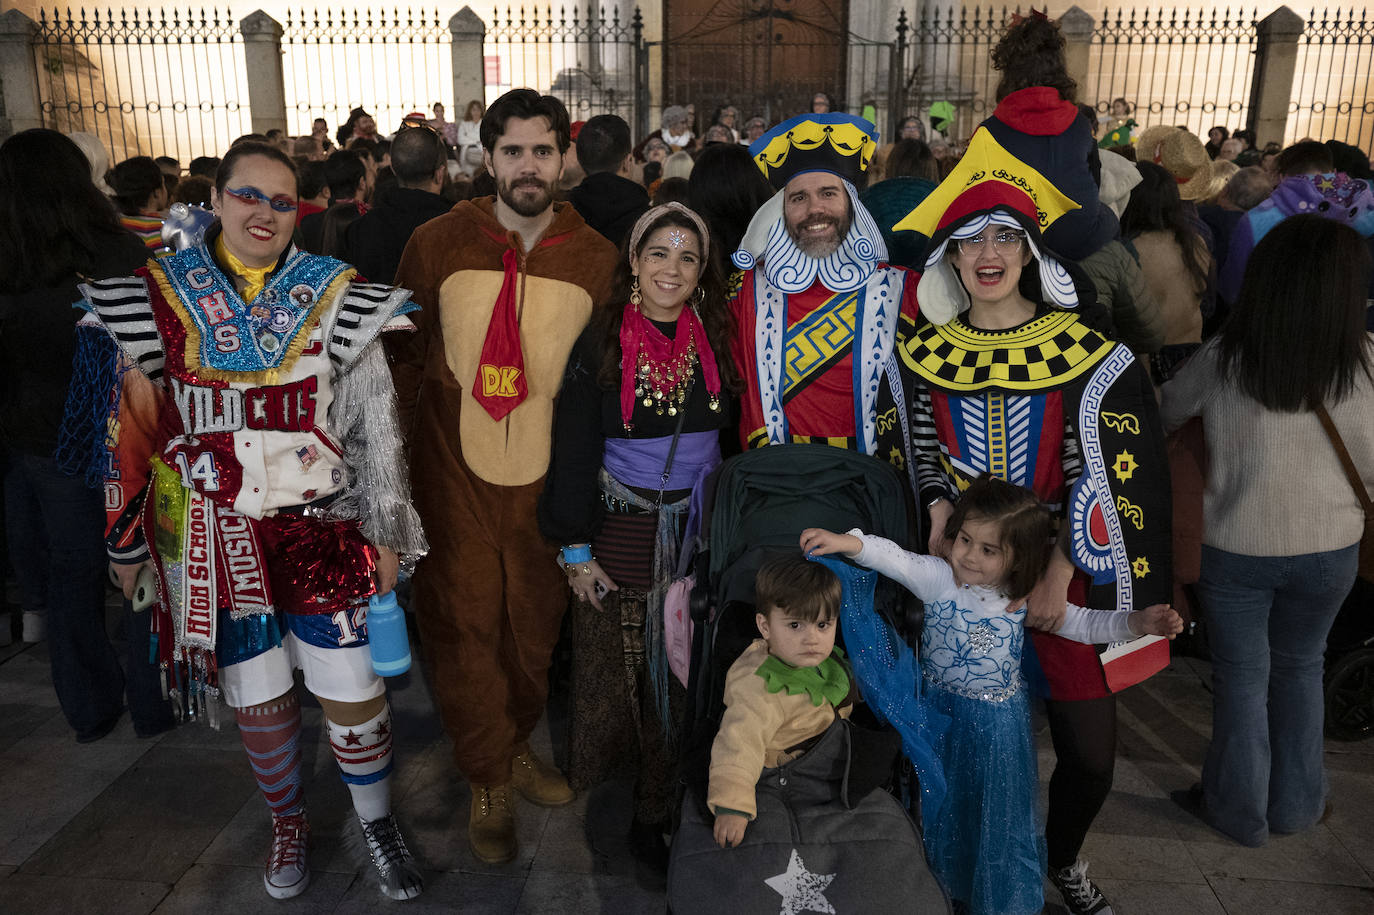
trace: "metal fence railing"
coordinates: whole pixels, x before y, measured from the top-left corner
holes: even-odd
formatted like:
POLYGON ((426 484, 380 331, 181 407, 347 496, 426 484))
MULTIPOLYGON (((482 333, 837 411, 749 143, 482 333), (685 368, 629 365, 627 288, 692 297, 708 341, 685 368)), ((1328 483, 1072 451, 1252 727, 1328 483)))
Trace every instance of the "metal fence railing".
POLYGON ((1079 99, 1107 114, 1114 99, 1124 98, 1133 110, 1133 118, 1141 125, 1184 125, 1203 138, 1211 127, 1241 128, 1247 125, 1258 18, 1255 13, 1225 10, 1196 11, 1165 9, 1126 10, 1105 11, 1094 29, 1089 55, 1088 85, 1079 87, 1079 99))
MULTIPOLYGON (((475 74, 454 74, 454 59, 482 61, 485 102, 518 85, 560 96, 576 121, 601 113, 617 113, 633 125, 637 136, 658 123, 650 103, 695 102, 699 116, 725 102, 773 121, 804 108, 808 94, 824 88, 855 112, 872 105, 887 129, 905 114, 925 115, 934 102, 948 102, 950 138, 963 140, 994 110, 997 76, 989 58, 1013 11, 1005 6, 928 3, 900 13, 890 35, 855 36, 834 23, 809 23, 771 11, 764 22, 755 6, 713 6, 711 25, 649 43, 635 0, 480 6, 486 34, 452 33, 448 9, 288 10, 279 40, 288 134, 306 135, 315 116, 339 125, 352 107, 363 106, 389 134, 406 114, 444 102, 451 120, 460 119, 469 99, 452 98, 456 83, 476 85, 475 74)), ((115 161, 140 152, 181 157, 222 152, 232 139, 251 130, 245 45, 238 21, 222 12, 169 10, 64 12, 43 10, 32 42, 43 122, 58 129, 94 131, 110 145, 115 161)), ((1185 124, 1201 135, 1214 125, 1242 128, 1257 118, 1255 75, 1269 50, 1255 11, 1127 9, 1105 11, 1075 32, 1073 48, 1088 62, 1078 97, 1104 113, 1118 96, 1132 104, 1139 124, 1185 124)), ((1298 43, 1285 138, 1336 138, 1367 148, 1374 142, 1374 23, 1367 10, 1311 11, 1275 39, 1298 43)))
POLYGON ((1284 142, 1309 137, 1340 140, 1368 151, 1374 146, 1374 44, 1374 24, 1367 8, 1357 11, 1352 8, 1345 13, 1310 10, 1298 45, 1293 94, 1284 142))
POLYGON ((313 118, 324 117, 333 125, 344 123, 353 107, 365 107, 385 135, 397 129, 404 116, 417 110, 429 116, 434 102, 441 102, 461 120, 460 106, 468 100, 453 100, 451 37, 446 18, 437 10, 360 10, 300 9, 287 11, 282 40, 284 84, 287 102, 288 134, 309 135, 313 118))
POLYGON ((196 155, 217 154, 236 137, 249 132, 250 119, 244 49, 236 20, 216 10, 65 10, 41 10, 33 43, 39 77, 39 95, 44 125, 66 132, 93 132, 108 144, 116 161, 139 154, 172 155, 184 163, 196 155))
POLYGON ((954 106, 955 114, 945 132, 951 137, 967 138, 996 106, 994 95, 997 79, 991 64, 991 52, 1003 32, 1010 13, 1007 7, 951 6, 920 5, 911 19, 906 56, 907 65, 905 101, 909 113, 925 113, 935 102, 947 102, 954 106))
POLYGON ((529 87, 561 98, 574 122, 600 114, 617 114, 633 125, 639 123, 638 61, 642 37, 642 22, 638 9, 629 3, 604 6, 571 4, 554 8, 553 4, 498 8, 487 28, 485 44, 487 102, 514 87, 529 87))

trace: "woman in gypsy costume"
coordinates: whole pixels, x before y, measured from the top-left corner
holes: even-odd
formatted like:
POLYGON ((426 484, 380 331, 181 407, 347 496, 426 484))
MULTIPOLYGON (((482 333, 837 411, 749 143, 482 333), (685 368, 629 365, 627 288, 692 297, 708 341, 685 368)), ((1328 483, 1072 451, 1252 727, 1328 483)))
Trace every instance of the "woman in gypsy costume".
POLYGON ((539 508, 542 532, 564 545, 562 557, 575 598, 572 611, 573 657, 569 777, 574 788, 584 789, 607 779, 625 759, 638 757, 631 842, 637 853, 666 868, 664 839, 674 801, 673 733, 682 691, 668 673, 663 634, 663 598, 675 570, 695 483, 720 462, 720 433, 732 421, 723 399, 735 386, 735 372, 728 360, 729 321, 719 269, 709 255, 710 234, 702 218, 681 204, 669 203, 649 210, 632 228, 611 304, 599 312, 572 350, 557 404, 552 465, 539 508))
MULTIPOLYGON (((91 391, 87 416, 102 422, 120 371, 109 445, 107 546, 127 596, 150 559, 160 603, 153 630, 173 699, 215 723, 218 693, 233 707, 253 769, 273 817, 272 844, 263 879, 269 896, 287 899, 305 890, 307 823, 301 788, 300 707, 292 682, 295 667, 324 709, 327 731, 385 895, 401 900, 419 895, 422 880, 390 810, 391 720, 383 682, 372 672, 365 617, 367 597, 393 588, 400 558, 415 559, 427 548, 405 479, 390 376, 378 337, 384 331, 410 329, 408 291, 353 281, 356 272, 341 262, 300 252, 291 243, 298 189, 292 161, 270 145, 246 142, 231 148, 218 169, 212 200, 218 219, 198 242, 127 277, 87 284, 77 360, 91 391)), ((103 428, 90 435, 95 449, 105 441, 103 428)))
POLYGON ((1035 170, 1011 156, 982 128, 954 173, 895 228, 918 231, 932 238, 918 292, 921 314, 956 313, 946 325, 924 324, 898 343, 896 357, 904 382, 893 396, 910 399, 911 443, 920 497, 931 516, 930 552, 944 554, 942 532, 960 493, 984 471, 1031 490, 1059 517, 1059 546, 1028 604, 1034 630, 1023 661, 1027 682, 1044 697, 1058 761, 1050 785, 1046 835, 1051 877, 1073 913, 1099 912, 1107 905, 1078 856, 1087 831, 1110 790, 1115 756, 1115 691, 1140 680, 1168 664, 1167 643, 1153 636, 1111 646, 1105 652, 1052 635, 1063 617, 1065 602, 1105 609, 1131 610, 1170 600, 1169 488, 1163 438, 1149 375, 1128 349, 1091 326, 1068 268, 1045 246, 1040 231, 1077 206, 1035 170))

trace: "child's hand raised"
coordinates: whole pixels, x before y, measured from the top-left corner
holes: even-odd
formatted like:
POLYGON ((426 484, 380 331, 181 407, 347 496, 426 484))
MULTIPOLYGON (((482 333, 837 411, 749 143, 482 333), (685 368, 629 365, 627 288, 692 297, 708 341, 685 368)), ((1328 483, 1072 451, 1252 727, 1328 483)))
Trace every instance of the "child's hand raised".
POLYGON ((738 846, 742 842, 749 820, 747 816, 731 813, 721 813, 716 815, 713 832, 715 840, 721 848, 738 846))
POLYGON ((1183 621, 1179 614, 1168 604, 1156 604, 1139 611, 1132 612, 1128 619, 1128 624, 1132 632, 1138 635, 1159 635, 1172 639, 1183 630, 1183 621))
POLYGON ((807 556, 838 553, 848 558, 854 558, 862 552, 863 544, 859 538, 849 534, 840 534, 817 528, 809 528, 802 532, 800 544, 803 551, 807 556))

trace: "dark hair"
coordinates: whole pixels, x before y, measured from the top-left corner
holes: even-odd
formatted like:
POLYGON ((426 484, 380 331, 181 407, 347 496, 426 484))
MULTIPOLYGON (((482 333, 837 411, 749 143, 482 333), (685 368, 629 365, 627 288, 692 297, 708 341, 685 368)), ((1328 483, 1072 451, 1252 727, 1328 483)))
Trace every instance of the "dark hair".
POLYGON ((1015 91, 1037 86, 1044 86, 1056 89, 1063 100, 1076 102, 1077 85, 1067 72, 1065 56, 1065 41, 1056 23, 1040 16, 1032 15, 1010 26, 992 52, 992 66, 1002 74, 995 93, 996 101, 1000 102, 1015 91))
MULTIPOLYGON (((672 226, 686 229, 701 242, 696 225, 690 218, 680 212, 668 211, 651 222, 640 235, 640 250, 632 253, 629 249, 630 240, 628 232, 621 246, 621 253, 609 298, 592 319, 599 323, 603 356, 597 375, 598 384, 606 390, 616 390, 622 382, 619 334, 623 316, 623 306, 629 301, 633 277, 629 260, 640 252, 653 233, 661 228, 672 226)), ((710 347, 716 358, 723 388, 731 392, 739 388, 739 377, 730 355, 730 341, 733 335, 733 322, 728 307, 728 297, 718 260, 712 255, 704 259, 698 279, 698 287, 704 295, 698 310, 710 347)), ((717 243, 714 237, 711 242, 713 248, 717 243)))
POLYGON ((215 175, 215 188, 218 192, 223 193, 233 172, 241 159, 251 156, 259 156, 272 160, 288 169, 299 190, 299 181, 294 161, 277 146, 266 142, 243 141, 233 144, 218 165, 215 175))
POLYGON ((898 140, 893 146, 886 160, 885 173, 886 178, 903 177, 915 177, 934 181, 938 181, 938 165, 929 147, 924 141, 912 138, 898 140))
POLYGON ((300 164, 298 168, 298 198, 309 200, 319 196, 322 191, 328 184, 323 162, 310 160, 300 164))
POLYGON ((1265 200, 1273 190, 1268 177, 1260 166, 1248 166, 1240 169, 1227 180, 1224 192, 1231 203, 1242 210, 1249 210, 1265 200))
POLYGON ((1195 292, 1201 294, 1206 288, 1208 272, 1205 264, 1200 259, 1198 250, 1201 239, 1185 215, 1176 180, 1168 170, 1152 162, 1139 162, 1135 165, 1143 180, 1130 193, 1129 201, 1121 216, 1121 234, 1130 239, 1148 231, 1161 231, 1170 234, 1178 247, 1185 266, 1192 277, 1195 292))
POLYGON ((1369 247, 1355 230, 1328 218, 1306 214, 1287 217, 1267 233, 1251 253, 1237 299, 1219 335, 1218 356, 1222 375, 1234 380, 1244 392, 1271 410, 1293 412, 1342 401, 1354 388, 1357 373, 1370 374, 1370 346, 1364 322, 1371 269, 1369 247))
POLYGON ((0 144, 0 247, 6 254, 0 261, 0 292, 15 293, 54 286, 93 271, 101 255, 123 231, 111 202, 93 183, 89 163, 75 142, 57 131, 39 128, 19 132, 0 144))
POLYGON ((1006 579, 998 587, 1007 597, 1020 598, 1029 595, 1048 567, 1054 523, 1049 512, 1030 491, 984 472, 980 475, 961 496, 944 529, 945 537, 951 540, 955 538, 966 521, 991 522, 997 524, 1001 546, 1006 553, 1006 579))
POLYGON ((1222 125, 1216 125, 1208 130, 1208 136, 1210 137, 1211 132, 1215 130, 1221 132, 1221 140, 1228 139, 1230 135, 1228 129, 1222 125))
POLYGON ((121 212, 128 215, 139 215, 151 196, 160 188, 165 188, 165 179, 161 170, 152 158, 145 156, 137 156, 122 161, 111 170, 107 179, 114 192, 114 202, 121 212))
POLYGON ((688 203, 689 189, 689 183, 687 178, 677 177, 670 177, 660 181, 657 191, 653 198, 653 204, 657 205, 669 202, 679 202, 685 205, 688 203))
POLYGON ((730 255, 736 250, 755 213, 773 196, 774 192, 745 147, 738 144, 719 144, 704 149, 698 157, 688 181, 688 203, 706 222, 712 234, 712 257, 717 260, 722 270, 728 272, 730 255))
POLYGON ((354 149, 332 151, 324 161, 326 181, 331 191, 331 196, 335 201, 351 199, 357 192, 366 175, 366 167, 362 159, 362 154, 354 149))
POLYGON ((203 176, 188 176, 178 182, 172 194, 172 203, 178 202, 202 206, 208 206, 213 185, 210 179, 203 176))
POLYGON ((1352 178, 1369 179, 1374 176, 1371 172, 1370 156, 1359 148, 1349 144, 1334 140, 1327 140, 1325 144, 1331 153, 1333 170, 1345 173, 1352 178))
POLYGON ((559 154, 565 154, 571 142, 570 131, 570 120, 566 108, 559 99, 551 95, 543 95, 532 89, 523 88, 510 90, 495 101, 487 110, 482 119, 479 130, 480 143, 488 153, 493 151, 498 140, 505 133, 508 120, 512 118, 527 120, 541 117, 545 119, 549 128, 555 135, 559 154))
POLYGON ((187 167, 188 175, 206 177, 212 179, 214 178, 221 160, 214 156, 200 156, 192 159, 187 167))
POLYGON ((239 136, 231 143, 231 147, 246 142, 254 142, 269 143, 268 137, 264 134, 255 132, 239 136))
POLYGON ((643 169, 643 183, 646 188, 662 177, 662 162, 645 162, 643 169))
POLYGON ((426 184, 432 179, 436 170, 447 163, 447 147, 442 137, 432 128, 426 125, 421 127, 409 127, 398 131, 391 145, 391 168, 399 184, 405 186, 426 184))
POLYGON ((586 121, 578 134, 577 145, 577 159, 586 175, 617 171, 630 153, 632 146, 632 138, 629 126, 623 119, 615 115, 598 115, 586 121))
POLYGON ((1314 172, 1327 173, 1333 171, 1333 162, 1330 149, 1323 143, 1316 141, 1302 141, 1289 146, 1279 154, 1276 164, 1279 175, 1283 177, 1307 174, 1314 172))
POLYGON ((773 557, 765 561, 755 576, 755 606, 757 612, 766 616, 773 610, 781 611, 789 617, 807 622, 835 619, 839 615, 842 587, 838 577, 824 565, 808 560, 798 552, 773 557))

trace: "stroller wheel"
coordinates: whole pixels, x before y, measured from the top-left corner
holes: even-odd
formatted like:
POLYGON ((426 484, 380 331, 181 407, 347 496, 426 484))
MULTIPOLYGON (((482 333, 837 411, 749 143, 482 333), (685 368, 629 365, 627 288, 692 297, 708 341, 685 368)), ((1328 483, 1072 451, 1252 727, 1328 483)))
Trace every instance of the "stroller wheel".
POLYGON ((1345 655, 1327 673, 1325 688, 1325 712, 1327 737, 1345 741, 1364 740, 1374 734, 1374 648, 1363 648, 1345 655))

